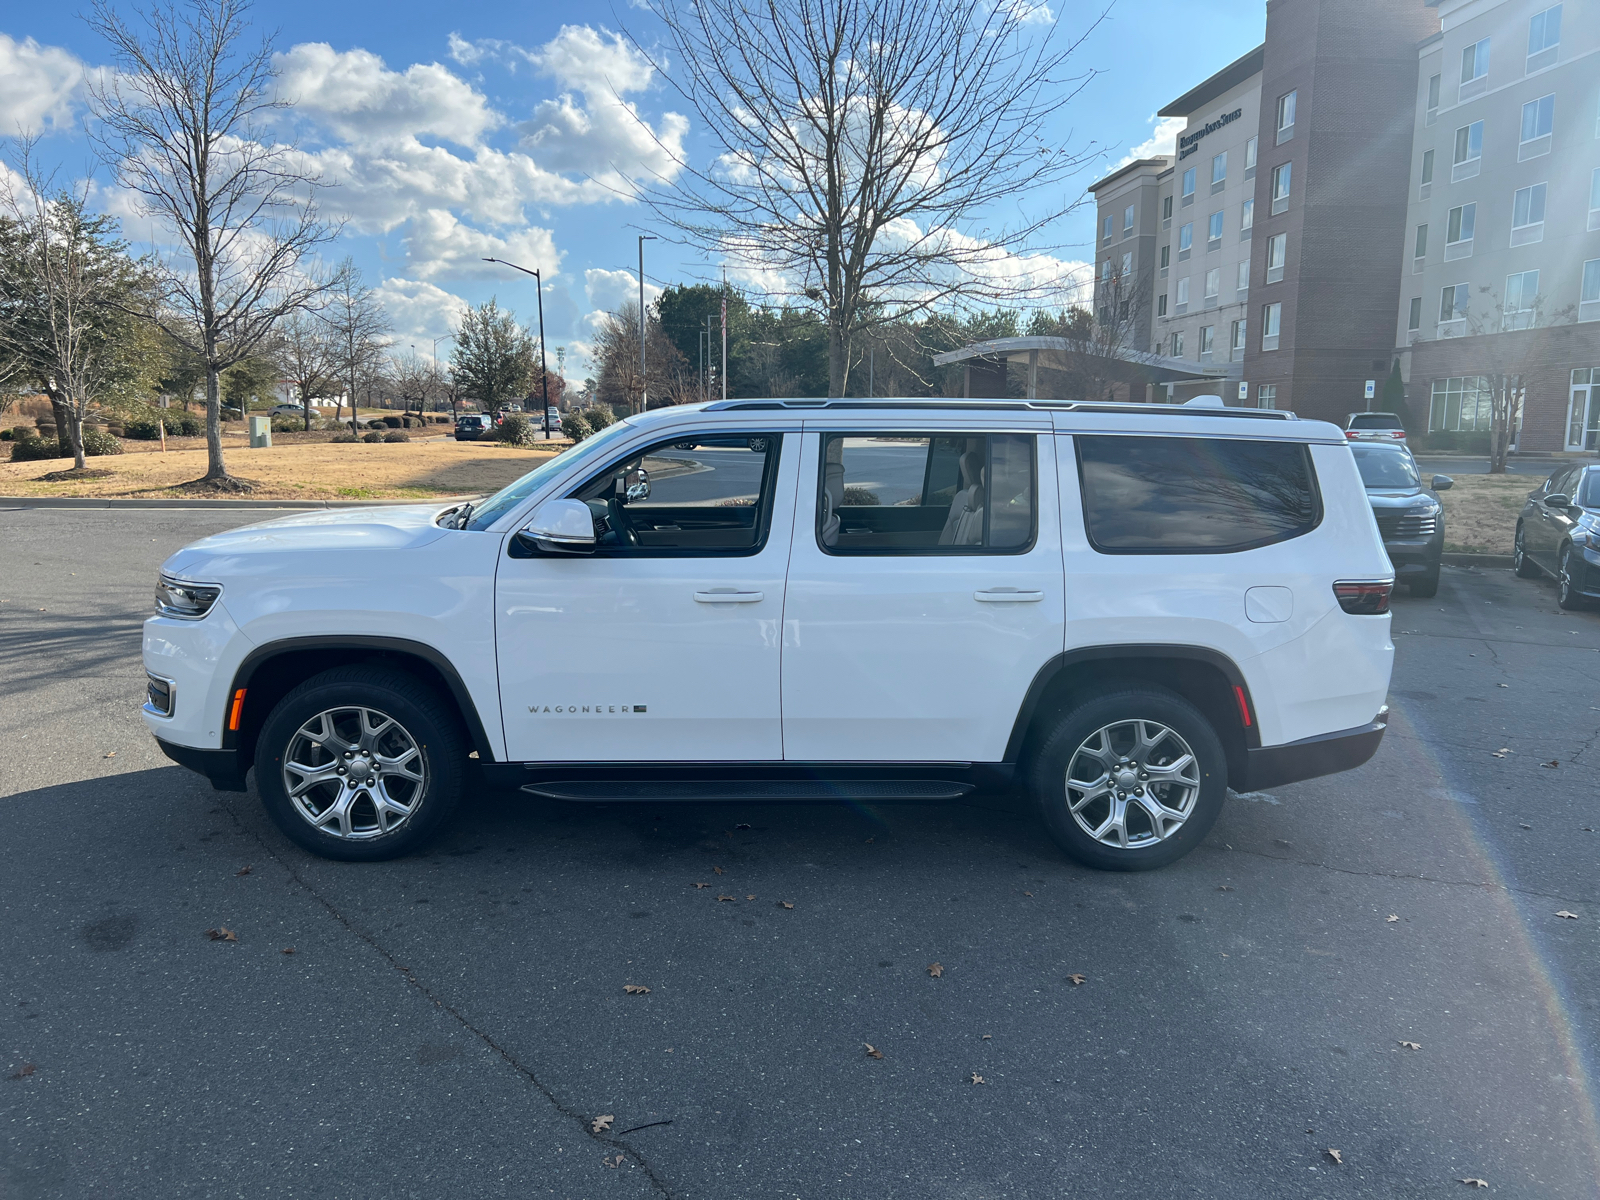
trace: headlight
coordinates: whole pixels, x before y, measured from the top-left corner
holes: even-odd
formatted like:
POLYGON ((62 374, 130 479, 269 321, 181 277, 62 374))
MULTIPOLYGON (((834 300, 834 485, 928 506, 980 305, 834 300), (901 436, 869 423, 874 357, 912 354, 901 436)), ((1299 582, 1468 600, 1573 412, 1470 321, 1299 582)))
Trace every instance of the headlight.
POLYGON ((1600 547, 1600 540, 1593 531, 1580 528, 1574 530, 1569 536, 1572 543, 1578 546, 1593 546, 1600 547))
POLYGON ((190 583, 174 579, 163 574, 159 576, 156 588, 156 611, 162 616, 179 619, 198 620, 206 616, 220 595, 222 588, 216 585, 190 583))

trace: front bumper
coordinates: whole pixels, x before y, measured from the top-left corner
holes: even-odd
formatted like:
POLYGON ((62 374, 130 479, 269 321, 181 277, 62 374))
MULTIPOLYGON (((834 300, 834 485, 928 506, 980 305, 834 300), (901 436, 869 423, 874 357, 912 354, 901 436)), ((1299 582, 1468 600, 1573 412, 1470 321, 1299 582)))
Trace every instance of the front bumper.
POLYGON ((1385 540, 1384 547, 1396 572, 1397 580, 1402 580, 1406 577, 1430 573, 1437 570, 1442 560, 1444 537, 1442 528, 1437 533, 1425 539, 1385 540))
POLYGON ((245 766, 240 763, 238 752, 232 749, 203 749, 179 745, 156 737, 158 745, 164 754, 176 763, 205 776, 217 791, 246 792, 245 766))
POLYGON ((1376 752, 1386 730, 1389 709, 1385 705, 1370 723, 1359 727, 1304 739, 1280 745, 1247 749, 1243 780, 1229 781, 1235 792, 1255 791, 1349 770, 1366 763, 1376 752))

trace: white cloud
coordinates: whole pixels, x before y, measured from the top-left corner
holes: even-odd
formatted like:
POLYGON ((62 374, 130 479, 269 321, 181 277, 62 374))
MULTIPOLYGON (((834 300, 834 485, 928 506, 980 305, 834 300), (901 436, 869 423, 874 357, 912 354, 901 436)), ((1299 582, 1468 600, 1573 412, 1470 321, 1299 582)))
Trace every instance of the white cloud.
MULTIPOLYGON (((638 303, 638 275, 626 270, 614 270, 591 268, 584 271, 585 293, 590 305, 604 314, 618 310, 625 306, 636 307, 638 303)), ((661 293, 662 289, 646 280, 644 292, 646 304, 652 303, 661 293)))
POLYGON ((430 209, 413 218, 404 239, 409 274, 423 280, 440 277, 455 279, 474 278, 508 279, 518 275, 507 268, 482 261, 487 257, 504 258, 529 268, 540 270, 546 282, 558 274, 561 257, 549 230, 531 226, 509 231, 503 237, 462 223, 448 210, 430 209))
MULTIPOLYGON (((465 300, 430 283, 401 279, 389 279, 373 290, 393 323, 396 346, 418 345, 420 353, 431 353, 432 339, 450 333, 469 306, 465 300)), ((447 345, 440 345, 440 359, 446 357, 447 345)))
POLYGON ((1013 0, 1009 6, 1016 20, 1022 25, 1039 25, 1052 24, 1055 20, 1054 12, 1045 3, 1033 3, 1028 0, 1013 0))
POLYGON ((410 142, 421 136, 434 136, 465 146, 476 146, 483 135, 505 119, 488 105, 487 98, 440 64, 414 64, 401 73, 388 68, 379 56, 360 48, 338 53, 327 43, 304 43, 274 58, 279 71, 279 93, 296 101, 296 114, 313 120, 345 142, 410 142))
POLYGON ((1158 117, 1153 114, 1149 119, 1153 127, 1152 135, 1144 141, 1129 148, 1128 153, 1113 166, 1114 170, 1140 159, 1162 156, 1175 157, 1177 138, 1187 126, 1187 121, 1181 117, 1158 117))
POLYGON ((57 131, 72 124, 74 105, 88 72, 83 62, 64 48, 41 45, 31 37, 18 41, 0 32, 0 136, 26 135, 57 131))

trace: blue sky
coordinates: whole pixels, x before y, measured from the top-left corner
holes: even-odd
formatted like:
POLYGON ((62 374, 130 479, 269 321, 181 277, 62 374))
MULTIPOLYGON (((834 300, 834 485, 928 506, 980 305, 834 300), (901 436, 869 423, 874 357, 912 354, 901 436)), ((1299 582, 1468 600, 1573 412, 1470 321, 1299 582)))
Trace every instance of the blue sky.
MULTIPOLYGON (((425 5, 408 0, 335 4, 282 0, 253 13, 258 29, 275 32, 283 87, 299 99, 292 130, 301 147, 338 186, 325 196, 326 207, 349 215, 348 229, 330 257, 353 256, 390 310, 399 343, 428 351, 431 338, 446 333, 461 305, 496 297, 530 322, 535 314, 531 280, 478 261, 485 254, 544 269, 548 345, 569 347, 568 376, 581 379, 596 316, 636 295, 636 234, 654 229, 647 210, 616 195, 623 175, 666 164, 657 141, 681 146, 691 163, 710 159, 709 143, 683 105, 617 33, 625 26, 649 44, 658 29, 643 3, 425 5)), ((1154 110, 1261 41, 1265 0, 1216 0, 1200 9, 1178 0, 1120 0, 1078 50, 1076 67, 1099 71, 1054 130, 1063 146, 1096 146, 1095 166, 1068 184, 1067 200, 1130 151, 1153 151, 1154 110)), ((0 133, 21 125, 44 135, 39 151, 63 181, 94 174, 96 204, 127 217, 130 235, 148 233, 107 184, 83 134, 82 76, 107 61, 103 45, 71 4, 9 5, 0 20, 0 133)), ((662 240, 645 246, 647 287, 714 278, 720 265, 662 240)), ((1092 209, 1082 208, 1050 226, 1035 248, 1060 260, 1063 273, 1092 254, 1092 209)), ((1077 35, 1101 9, 1055 3, 1061 35, 1077 35)), ((1062 204, 1060 193, 1019 199, 1021 208, 1062 204)))

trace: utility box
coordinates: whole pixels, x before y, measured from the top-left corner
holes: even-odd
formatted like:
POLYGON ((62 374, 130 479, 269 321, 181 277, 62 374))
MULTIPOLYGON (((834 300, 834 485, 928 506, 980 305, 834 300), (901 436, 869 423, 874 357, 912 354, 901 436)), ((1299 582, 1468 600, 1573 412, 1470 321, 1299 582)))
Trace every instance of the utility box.
POLYGON ((249 421, 249 444, 251 448, 270 448, 272 444, 272 437, 271 422, 269 418, 260 416, 250 416, 249 421))

